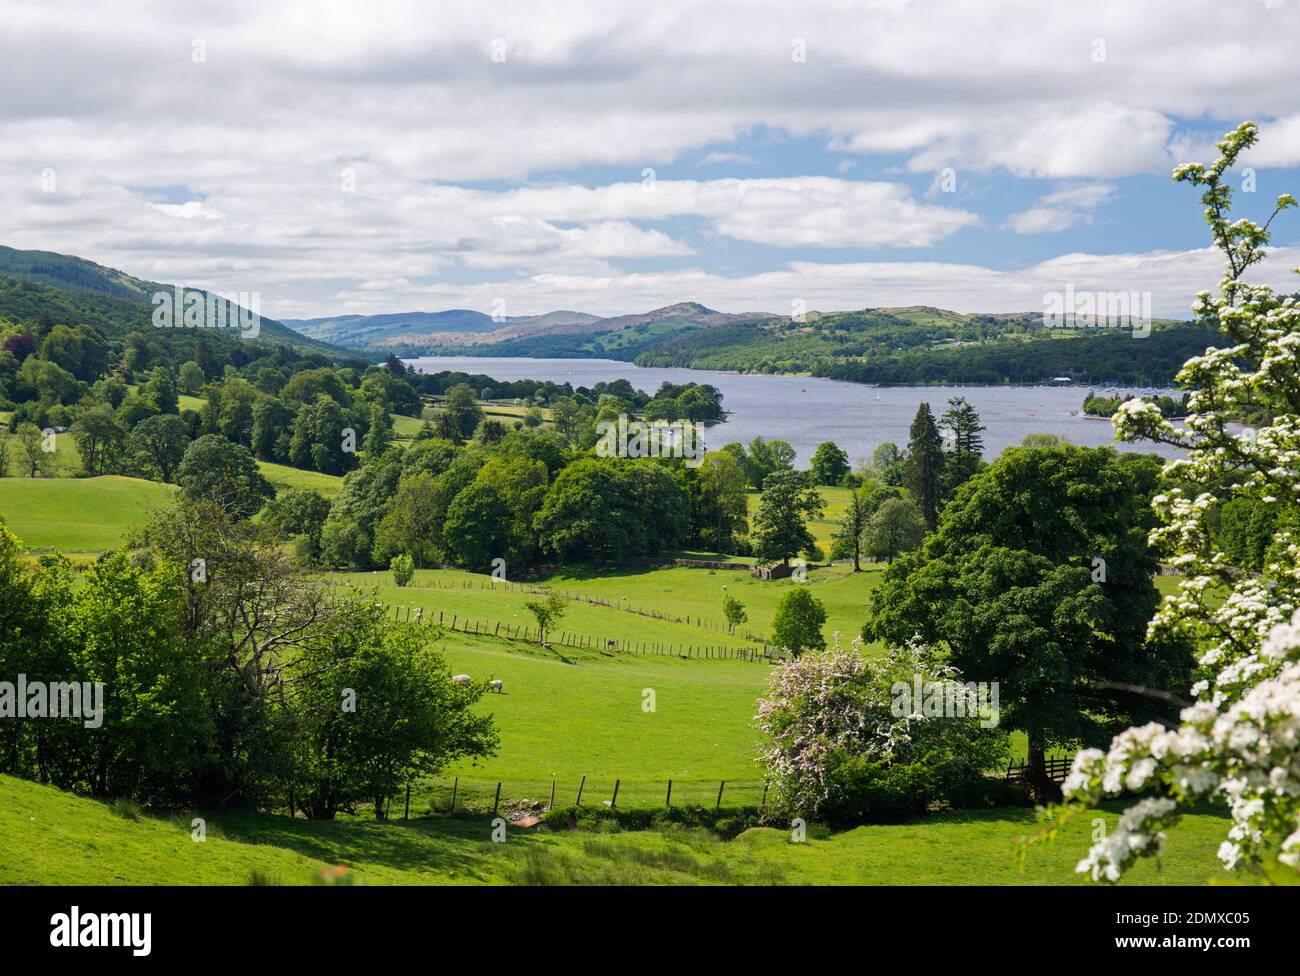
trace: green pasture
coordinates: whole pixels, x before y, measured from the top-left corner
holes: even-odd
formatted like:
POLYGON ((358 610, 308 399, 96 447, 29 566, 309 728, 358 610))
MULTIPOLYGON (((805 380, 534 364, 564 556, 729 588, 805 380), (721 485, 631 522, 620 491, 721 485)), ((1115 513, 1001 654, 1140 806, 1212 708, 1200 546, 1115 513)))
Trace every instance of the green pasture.
POLYGON ((327 474, 259 460, 257 464, 263 475, 275 488, 277 492, 284 490, 313 490, 331 500, 341 489, 343 480, 341 476, 327 474))
MULTIPOLYGON (((1031 849, 1022 865, 1016 856, 1017 841, 1040 827, 1031 809, 1007 809, 939 815, 903 825, 869 826, 831 835, 813 825, 803 843, 795 843, 786 829, 754 828, 729 841, 689 829, 611 832, 508 830, 506 843, 491 843, 488 815, 420 818, 382 823, 347 816, 328 823, 233 811, 144 812, 67 794, 48 787, 0 775, 0 884, 99 885, 186 885, 305 884, 340 875, 361 884, 767 884, 1048 885, 1088 883, 1072 870, 1090 842, 1094 818, 1084 816, 1066 825, 1051 845, 1031 849), (202 818, 205 840, 195 841, 195 818, 202 818)), ((1195 885, 1233 879, 1218 866, 1214 853, 1229 824, 1223 817, 1207 813, 1189 815, 1172 831, 1162 860, 1139 864, 1124 881, 1124 885, 1195 885)), ((1112 806, 1094 815, 1113 830, 1120 808, 1112 806)))
POLYGON ((0 478, 0 516, 25 545, 33 549, 57 549, 73 554, 95 553, 116 548, 124 542, 129 531, 144 524, 155 510, 164 505, 176 490, 174 486, 119 476, 104 476, 95 478, 0 478))

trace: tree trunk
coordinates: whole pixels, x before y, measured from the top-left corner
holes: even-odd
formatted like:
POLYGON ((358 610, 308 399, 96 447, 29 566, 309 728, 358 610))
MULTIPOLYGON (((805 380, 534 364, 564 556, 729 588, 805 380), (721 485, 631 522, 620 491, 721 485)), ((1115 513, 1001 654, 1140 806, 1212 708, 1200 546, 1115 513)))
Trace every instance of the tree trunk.
POLYGON ((1054 802, 1060 799, 1060 787, 1048 777, 1046 769, 1045 750, 1031 738, 1027 749, 1028 771, 1028 781, 1035 800, 1040 803, 1054 802))

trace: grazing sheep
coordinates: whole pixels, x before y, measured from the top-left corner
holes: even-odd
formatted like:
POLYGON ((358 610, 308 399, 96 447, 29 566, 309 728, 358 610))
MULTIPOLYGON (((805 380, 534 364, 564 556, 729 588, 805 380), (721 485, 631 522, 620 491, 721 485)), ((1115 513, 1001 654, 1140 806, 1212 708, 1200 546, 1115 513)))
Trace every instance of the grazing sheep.
POLYGON ((606 645, 607 649, 613 649, 616 645, 616 641, 613 639, 607 639, 606 645))
POLYGON ((470 685, 472 681, 471 677, 466 674, 458 674, 453 676, 451 680, 455 683, 461 685, 470 685))
POLYGON ((503 689, 503 681, 500 679, 496 679, 489 682, 490 689, 498 693, 501 693, 503 689))

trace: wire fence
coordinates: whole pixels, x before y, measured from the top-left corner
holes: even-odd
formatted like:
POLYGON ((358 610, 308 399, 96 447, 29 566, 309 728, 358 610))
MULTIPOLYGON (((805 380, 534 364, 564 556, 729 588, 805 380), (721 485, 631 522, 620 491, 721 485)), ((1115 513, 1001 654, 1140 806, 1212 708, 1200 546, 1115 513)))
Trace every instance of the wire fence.
POLYGON ((572 601, 616 610, 651 619, 687 625, 739 637, 762 644, 766 638, 747 629, 737 631, 734 626, 699 615, 673 613, 655 608, 634 606, 626 597, 615 600, 593 595, 528 585, 520 582, 501 580, 490 583, 479 581, 442 582, 432 580, 405 584, 408 589, 465 590, 507 590, 530 595, 556 595, 572 601))
MULTIPOLYGON (((566 809, 574 806, 601 809, 647 810, 677 807, 692 809, 721 810, 762 807, 767 800, 767 787, 762 779, 729 780, 696 778, 655 780, 637 779, 626 780, 611 776, 559 776, 552 779, 497 780, 485 777, 454 777, 450 779, 424 780, 412 785, 409 815, 458 812, 495 813, 523 810, 539 814, 551 809, 566 809)), ((394 813, 405 810, 404 804, 393 804, 394 813)))
MULTIPOLYGON (((451 630, 468 634, 537 643, 609 653, 620 652, 645 656, 674 656, 686 659, 719 660, 736 660, 754 663, 770 663, 780 658, 778 650, 765 644, 758 647, 744 647, 721 645, 688 645, 591 635, 562 630, 543 633, 537 628, 526 625, 474 618, 438 611, 437 624, 451 630)), ((423 607, 393 606, 394 620, 401 622, 425 622, 426 618, 423 607)), ((427 622, 434 622, 431 610, 427 622)))
MULTIPOLYGON (((674 808, 710 811, 761 809, 768 804, 769 784, 761 778, 719 779, 697 777, 650 779, 643 776, 626 779, 608 774, 580 775, 561 774, 548 778, 518 778, 502 779, 486 776, 457 776, 415 780, 403 796, 391 798, 387 808, 391 817, 425 816, 458 812, 491 815, 544 815, 548 810, 576 807, 644 812, 674 808)), ((1045 757, 1049 778, 1059 783, 1074 758, 1069 751, 1045 757)), ((1004 770, 992 769, 985 773, 989 779, 1004 779, 1008 782, 1025 782, 1025 762, 1015 759, 1004 770)))

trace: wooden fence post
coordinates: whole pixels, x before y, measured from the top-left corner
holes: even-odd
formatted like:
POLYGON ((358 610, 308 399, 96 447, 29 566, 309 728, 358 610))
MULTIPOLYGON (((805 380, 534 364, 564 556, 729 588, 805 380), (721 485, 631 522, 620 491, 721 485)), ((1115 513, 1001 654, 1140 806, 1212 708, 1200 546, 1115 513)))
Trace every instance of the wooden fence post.
POLYGON ((580 807, 582 794, 585 783, 586 776, 585 773, 582 777, 577 795, 577 799, 575 805, 580 807))
POLYGON ((454 813, 455 809, 458 786, 458 777, 456 777, 454 781, 452 798, 451 803, 451 812, 454 813))
POLYGON ((497 785, 495 798, 494 801, 493 816, 496 817, 498 810, 502 783, 499 781, 497 785))
POLYGON ((671 799, 672 781, 670 778, 667 782, 666 807, 671 808, 671 799))
POLYGON ((616 779, 616 781, 611 802, 611 809, 615 808, 616 806, 617 797, 621 780, 616 779))
POLYGON ((403 820, 409 820, 409 809, 411 793, 411 783, 408 781, 406 792, 404 817, 403 820))
POLYGON ((547 809, 550 810, 553 808, 554 804, 556 785, 556 780, 553 774, 552 781, 552 785, 550 799, 547 809))
POLYGON ((725 786, 725 779, 720 784, 717 801, 715 809, 720 809, 720 806, 723 793, 723 790, 725 786))

